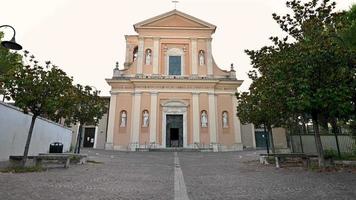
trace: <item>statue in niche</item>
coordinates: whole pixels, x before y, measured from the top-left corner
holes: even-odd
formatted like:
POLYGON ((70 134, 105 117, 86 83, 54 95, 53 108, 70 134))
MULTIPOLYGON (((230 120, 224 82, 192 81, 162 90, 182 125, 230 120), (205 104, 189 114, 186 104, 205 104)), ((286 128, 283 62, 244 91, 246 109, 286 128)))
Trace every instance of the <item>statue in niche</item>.
POLYGON ((145 127, 148 127, 149 123, 149 114, 147 110, 145 110, 143 114, 143 125, 141 126, 145 127))
POLYGON ((228 126, 228 115, 226 111, 224 111, 223 114, 222 118, 223 116, 223 128, 227 128, 228 126))
POLYGON ((201 50, 199 52, 199 64, 200 66, 204 65, 204 60, 205 60, 204 56, 204 52, 205 51, 201 50))
POLYGON ((120 127, 126 127, 127 116, 126 111, 122 111, 121 116, 121 120, 120 127))
POLYGON ((146 65, 150 65, 151 63, 151 51, 152 50, 148 49, 146 51, 146 56, 145 63, 146 65))
POLYGON ((206 111, 203 111, 201 115, 201 127, 207 127, 208 119, 207 120, 207 115, 206 111))

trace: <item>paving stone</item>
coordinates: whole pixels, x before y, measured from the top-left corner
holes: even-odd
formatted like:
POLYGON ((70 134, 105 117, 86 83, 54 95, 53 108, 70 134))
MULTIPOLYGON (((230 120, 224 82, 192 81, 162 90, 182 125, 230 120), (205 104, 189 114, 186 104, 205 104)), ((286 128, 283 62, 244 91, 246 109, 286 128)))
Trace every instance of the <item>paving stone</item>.
MULTIPOLYGON (((18 174, 0 173, 0 199, 12 200, 43 200, 49 200, 96 199, 100 200, 131 199, 174 199, 174 152, 123 152, 85 149, 84 153, 89 153, 89 160, 103 162, 99 164, 89 163, 85 165, 71 165, 69 169, 59 168, 53 169, 43 172, 18 174)), ((258 164, 257 157, 259 152, 248 151, 244 152, 209 153, 189 152, 177 152, 189 200, 212 199, 321 199, 356 199, 356 175, 345 172, 339 172, 321 173, 308 171, 301 169, 277 169, 272 166, 263 166, 258 164)))

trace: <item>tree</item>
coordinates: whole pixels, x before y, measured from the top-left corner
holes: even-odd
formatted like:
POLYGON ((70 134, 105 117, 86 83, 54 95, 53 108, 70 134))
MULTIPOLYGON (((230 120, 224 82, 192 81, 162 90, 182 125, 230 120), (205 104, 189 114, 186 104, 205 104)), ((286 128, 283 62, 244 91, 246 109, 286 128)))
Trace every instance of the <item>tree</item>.
MULTIPOLYGON (((21 108, 26 113, 32 113, 32 118, 24 151, 23 166, 25 166, 29 150, 32 134, 36 119, 39 116, 47 116, 51 115, 61 108, 61 103, 69 94, 70 88, 72 88, 72 78, 68 77, 64 71, 53 65, 51 65, 48 61, 45 68, 39 66, 37 62, 32 55, 30 58, 30 65, 20 66, 16 66, 15 69, 6 75, 4 81, 4 87, 9 93, 11 97, 15 102, 15 105, 21 108)), ((29 53, 26 51, 24 56, 27 58, 29 53)))
POLYGON ((354 4, 349 11, 347 11, 345 20, 348 25, 340 34, 341 41, 351 52, 349 60, 349 64, 351 68, 352 68, 354 72, 353 74, 355 74, 353 78, 353 86, 354 90, 353 94, 354 114, 349 122, 349 127, 353 136, 356 136, 356 83, 356 36, 355 38, 356 32, 356 4, 354 4))
POLYGON ((353 72, 349 65, 350 51, 341 44, 337 37, 337 33, 344 29, 347 24, 342 23, 343 13, 333 13, 336 3, 329 0, 314 0, 304 3, 299 0, 288 0, 286 6, 292 10, 292 14, 287 14, 282 16, 273 13, 273 18, 288 36, 283 38, 277 37, 270 37, 274 45, 264 47, 256 51, 246 51, 251 59, 254 69, 258 71, 260 77, 255 78, 254 82, 264 79, 263 84, 257 84, 254 93, 262 92, 264 95, 258 98, 271 112, 287 114, 287 118, 282 118, 280 124, 286 124, 299 116, 310 116, 313 122, 315 131, 315 139, 319 160, 319 165, 324 166, 324 158, 319 127, 326 124, 323 122, 336 118, 348 118, 352 113, 354 105, 352 103, 352 95, 354 90, 353 83, 353 72), (274 101, 281 102, 278 106, 268 107, 269 103, 274 101))
POLYGON ((96 90, 89 86, 83 86, 79 84, 72 87, 71 94, 69 98, 72 105, 66 116, 66 123, 79 123, 79 131, 77 139, 77 142, 75 150, 76 153, 80 153, 80 146, 82 138, 83 125, 88 124, 93 125, 97 125, 99 121, 106 112, 108 103, 103 98, 99 96, 100 91, 96 90))
POLYGON ((272 98, 278 96, 271 96, 273 92, 273 84, 268 84, 267 76, 257 77, 256 72, 250 72, 249 76, 253 81, 249 89, 250 89, 249 93, 245 92, 241 93, 236 93, 238 101, 237 113, 242 123, 252 123, 256 126, 261 126, 262 124, 265 130, 265 133, 268 129, 268 135, 266 139, 271 143, 272 153, 275 153, 273 138, 272 127, 279 127, 283 123, 283 119, 287 117, 287 112, 276 111, 274 108, 279 107, 280 110, 283 110, 284 105, 282 99, 272 98))
MULTIPOLYGON (((4 75, 10 71, 10 70, 15 68, 17 66, 22 65, 22 57, 20 54, 16 53, 10 52, 10 50, 0 46, 0 95, 3 95, 3 101, 5 100, 6 96, 6 92, 3 88, 4 75)), ((0 42, 3 37, 3 33, 1 31, 0 34, 0 42)))

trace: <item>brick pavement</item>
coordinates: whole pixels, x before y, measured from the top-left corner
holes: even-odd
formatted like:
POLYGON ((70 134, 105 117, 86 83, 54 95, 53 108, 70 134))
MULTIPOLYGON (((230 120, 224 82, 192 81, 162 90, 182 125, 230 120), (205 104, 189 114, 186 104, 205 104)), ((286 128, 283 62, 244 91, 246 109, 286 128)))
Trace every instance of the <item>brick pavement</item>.
MULTIPOLYGON (((131 153, 97 150, 89 152, 90 159, 102 162, 102 164, 73 165, 68 169, 58 168, 38 173, 14 174, 0 173, 0 200, 12 199, 16 200, 27 199, 66 199, 97 199, 101 200, 122 199, 174 199, 174 174, 175 166, 173 152, 143 152, 131 153)), ((207 199, 346 199, 356 199, 356 175, 344 172, 330 173, 320 173, 307 171, 300 169, 279 169, 258 165, 257 160, 257 154, 249 152, 210 153, 182 152, 177 153, 188 195, 190 200, 207 199)))

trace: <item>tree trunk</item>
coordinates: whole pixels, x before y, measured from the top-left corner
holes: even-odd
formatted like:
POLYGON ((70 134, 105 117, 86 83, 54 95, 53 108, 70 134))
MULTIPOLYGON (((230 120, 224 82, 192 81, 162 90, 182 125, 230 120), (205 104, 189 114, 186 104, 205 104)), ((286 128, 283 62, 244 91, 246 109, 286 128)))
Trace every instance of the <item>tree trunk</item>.
POLYGON ((275 152, 274 141, 272 129, 270 125, 268 125, 268 133, 270 137, 271 146, 271 150, 274 155, 275 152))
POLYGON ((312 113, 312 117, 314 129, 315 141, 317 151, 318 155, 319 166, 322 167, 326 166, 325 165, 324 153, 323 149, 320 135, 319 130, 318 114, 316 113, 312 113))
POLYGON ((338 157, 341 158, 340 146, 339 145, 338 134, 340 133, 339 129, 340 130, 337 124, 337 119, 335 118, 333 118, 331 119, 332 131, 335 137, 336 147, 337 147, 338 157))
POLYGON ((83 127, 81 122, 79 125, 79 130, 77 138, 77 146, 76 144, 77 148, 76 154, 77 152, 79 155, 81 146, 82 138, 82 129, 83 127))
POLYGON ((266 138, 266 140, 265 138, 266 142, 267 154, 269 154, 269 136, 267 135, 269 135, 266 130, 266 126, 264 123, 263 127, 264 125, 264 134, 266 138))
POLYGON ((34 127, 36 118, 37 118, 37 115, 33 115, 32 118, 30 127, 27 138, 24 151, 22 163, 22 166, 25 167, 27 161, 29 149, 31 140, 34 127))

